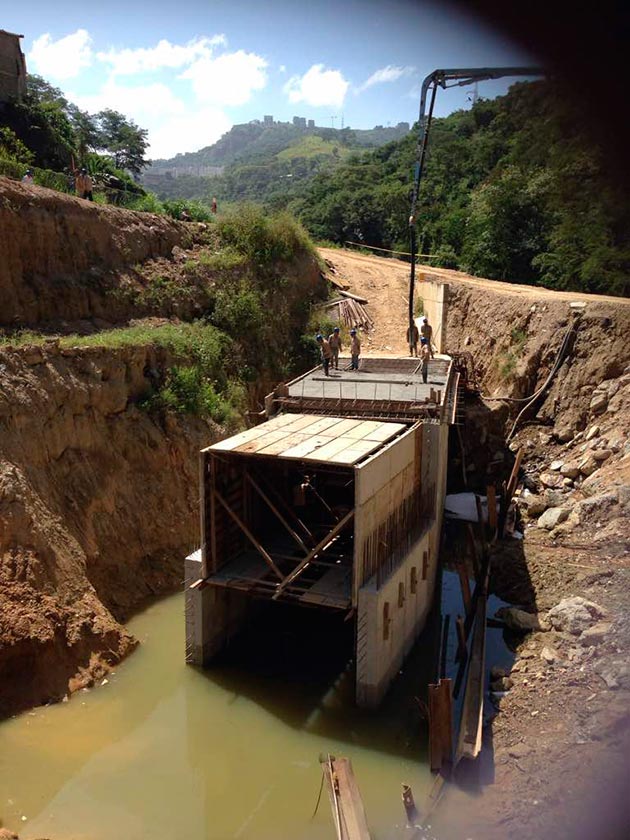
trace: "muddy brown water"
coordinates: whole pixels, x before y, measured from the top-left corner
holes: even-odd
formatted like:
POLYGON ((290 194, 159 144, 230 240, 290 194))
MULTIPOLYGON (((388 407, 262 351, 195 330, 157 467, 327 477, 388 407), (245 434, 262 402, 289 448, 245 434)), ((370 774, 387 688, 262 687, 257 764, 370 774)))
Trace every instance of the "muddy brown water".
MULTIPOLYGON (((315 817, 311 819, 320 786, 319 753, 351 756, 375 837, 396 837, 404 819, 399 795, 403 781, 412 785, 418 797, 428 789, 430 778, 425 761, 422 734, 413 728, 413 709, 394 700, 377 714, 358 713, 350 701, 350 673, 343 670, 323 687, 320 673, 310 676, 308 654, 297 680, 289 680, 280 666, 303 644, 290 638, 279 642, 278 669, 244 667, 238 662, 205 672, 184 665, 184 596, 176 595, 154 604, 130 622, 129 628, 144 644, 99 687, 76 694, 69 702, 36 709, 0 724, 0 819, 23 838, 50 837, 56 840, 167 837, 189 840, 236 838, 329 838, 334 836, 331 813, 325 792, 315 817)), ((324 632, 320 640, 330 654, 330 638, 324 632)))
MULTIPOLYGON (((321 781, 319 754, 348 755, 352 760, 374 840, 391 840, 405 836, 400 783, 409 783, 420 806, 433 783, 426 761, 426 731, 420 723, 416 699, 426 679, 431 630, 424 632, 381 709, 373 713, 361 712, 352 703, 352 671, 347 662, 352 640, 352 625, 311 611, 268 605, 222 666, 203 671, 184 664, 184 600, 181 594, 154 603, 129 623, 129 629, 143 644, 109 676, 104 686, 78 692, 68 702, 38 708, 0 724, 0 824, 19 832, 21 840, 46 836, 54 840, 145 840, 150 837, 202 840, 303 838, 313 840, 335 837, 332 816, 325 791, 313 818, 321 781)), ((463 786, 450 786, 430 829, 419 836, 444 840, 469 837, 469 827, 480 827, 472 815, 488 777, 463 786)), ((463 609, 456 574, 445 571, 442 592, 443 611, 457 613, 463 609)), ((496 633, 489 633, 489 663, 505 664, 506 650, 496 633)), ((449 662, 454 658, 454 633, 449 643, 449 662)))

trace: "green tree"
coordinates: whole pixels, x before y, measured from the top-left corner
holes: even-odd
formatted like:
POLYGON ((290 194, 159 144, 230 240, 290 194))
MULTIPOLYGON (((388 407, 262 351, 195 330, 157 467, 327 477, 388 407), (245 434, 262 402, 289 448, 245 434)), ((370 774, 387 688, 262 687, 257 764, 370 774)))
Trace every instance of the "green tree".
POLYGON ((97 114, 95 118, 97 126, 97 141, 99 148, 109 153, 113 158, 116 168, 124 170, 128 170, 138 176, 148 164, 145 156, 148 145, 148 131, 140 128, 132 121, 127 119, 124 115, 111 109, 105 109, 97 114))

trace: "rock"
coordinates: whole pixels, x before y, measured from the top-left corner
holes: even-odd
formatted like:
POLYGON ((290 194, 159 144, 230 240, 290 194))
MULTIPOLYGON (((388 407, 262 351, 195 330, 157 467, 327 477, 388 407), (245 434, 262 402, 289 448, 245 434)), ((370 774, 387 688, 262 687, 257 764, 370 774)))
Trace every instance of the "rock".
POLYGON ((616 658, 611 660, 606 658, 601 660, 595 664, 594 670, 601 676, 609 689, 616 689, 620 687, 626 688, 630 687, 630 666, 625 658, 616 658))
POLYGON ((509 756, 517 759, 522 758, 530 754, 534 750, 531 746, 522 742, 517 744, 516 744, 509 748, 508 751, 509 756))
POLYGON ((592 425, 586 433, 585 440, 589 441, 597 437, 600 433, 600 427, 597 425, 592 425))
POLYGON ((18 835, 6 828, 0 828, 0 840, 19 840, 18 835))
POLYGON ((600 449, 592 451, 592 456, 596 462, 602 462, 608 459, 612 455, 612 451, 609 449, 603 448, 605 449, 600 449))
POLYGON ((592 452, 588 452, 578 463, 579 470, 582 475, 589 476, 598 469, 599 463, 595 459, 592 452))
POLYGON ((549 467, 550 471, 560 471, 563 466, 564 461, 560 460, 556 460, 552 461, 549 467))
POLYGON ((571 441, 574 436, 573 428, 567 426, 565 427, 561 427, 554 429, 554 433, 557 440, 564 443, 571 441))
POLYGON ((609 632, 612 626, 611 622, 601 621, 586 629, 582 632, 579 638, 580 643, 586 646, 595 646, 601 644, 609 632))
POLYGON ((558 651, 553 648, 549 646, 544 646, 542 650, 540 655, 543 660, 549 664, 552 664, 560 659, 558 651))
POLYGON ((565 477, 570 479, 574 479, 578 477, 580 473, 579 465, 574 461, 564 463, 560 470, 561 475, 565 477))
POLYGON ((515 607, 502 607, 496 613, 496 618, 502 621, 510 629, 520 632, 529 632, 533 630, 541 630, 545 629, 541 623, 537 614, 532 614, 515 607))
POLYGON ((606 616, 605 610, 593 602, 579 596, 572 596, 564 599, 549 611, 547 617, 553 628, 562 631, 567 631, 574 635, 578 635, 606 616))
POLYGON ((611 518, 612 510, 618 503, 618 489, 617 492, 603 493, 591 496, 579 502, 575 507, 573 512, 580 523, 593 521, 597 518, 611 518))
POLYGON ((498 666, 493 666, 490 671, 490 678, 492 682, 499 680, 504 677, 508 676, 508 672, 505 668, 498 666))
POLYGON ((561 486, 562 482, 562 476, 557 473, 548 472, 544 472, 540 474, 540 481, 543 486, 549 488, 557 488, 561 486))
POLYGON ((568 509, 559 507, 553 507, 545 511, 538 520, 537 525, 540 528, 551 530, 568 518, 570 512, 568 509))
POLYGON ((533 518, 537 518, 543 513, 544 513, 548 506, 546 502, 542 497, 532 494, 525 499, 525 504, 528 517, 533 518))
POLYGON ((532 475, 526 474, 523 480, 524 487, 533 493, 537 492, 538 487, 537 483, 535 479, 532 475))
POLYGON ((504 676, 491 682, 490 687, 491 691, 496 692, 506 692, 510 690, 514 685, 514 681, 510 677, 504 676))
POLYGON ((570 478, 564 478, 563 481, 563 487, 567 488, 568 489, 572 488, 574 484, 573 480, 570 478))
POLYGON ((604 412, 608 404, 608 396, 607 392, 601 391, 595 391, 591 399, 589 407, 590 411, 595 414, 599 414, 604 412))
POLYGON ((561 491, 556 489, 546 489, 543 497, 547 508, 552 507, 561 507, 565 501, 565 497, 561 491))

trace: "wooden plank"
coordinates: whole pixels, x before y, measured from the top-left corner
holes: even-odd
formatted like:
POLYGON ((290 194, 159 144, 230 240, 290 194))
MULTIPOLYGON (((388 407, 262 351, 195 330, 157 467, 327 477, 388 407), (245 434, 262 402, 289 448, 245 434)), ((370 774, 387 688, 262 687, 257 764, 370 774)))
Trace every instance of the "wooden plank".
POLYGON ((253 454, 265 448, 273 443, 283 440, 289 437, 291 433, 283 429, 279 429, 266 432, 265 434, 260 434, 258 437, 239 445, 234 451, 240 454, 253 454))
POLYGON ((388 440, 404 430, 404 429, 408 428, 405 424, 389 422, 383 422, 380 427, 367 434, 364 439, 366 439, 383 442, 388 440))
POLYGON ((484 585, 477 599, 471 648, 461 720, 461 724, 455 761, 458 763, 461 758, 475 759, 481 750, 482 740, 483 707, 484 689, 486 632, 486 619, 487 597, 484 585))
POLYGON ((306 439, 297 445, 290 448, 281 453, 281 457, 300 459, 304 457, 311 456, 317 457, 317 452, 332 442, 333 438, 321 435, 309 436, 306 439))
POLYGON ((259 450, 256 454, 258 455, 271 456, 281 455, 288 445, 292 446, 308 439, 308 435, 306 434, 291 432, 287 437, 268 445, 263 449, 259 450))
POLYGON ((431 770, 435 771, 450 767, 452 760, 452 740, 453 718, 451 683, 451 679, 440 679, 437 684, 429 684, 429 732, 430 762, 431 770))
POLYGON ((351 465, 355 463, 360 459, 373 452, 379 447, 379 443, 367 440, 353 441, 353 445, 344 450, 342 450, 330 460, 335 463, 342 465, 351 465))
POLYGON ((309 549, 308 548, 298 534, 296 533, 262 489, 249 473, 246 469, 245 474, 245 478, 258 493, 266 504, 285 528, 287 531, 305 553, 308 553, 309 549))
POLYGON ((299 599, 303 602, 314 604, 327 605, 332 601, 337 605, 349 605, 351 600, 351 584, 352 568, 348 566, 334 565, 299 599))
POLYGON ((329 756, 321 762, 331 806, 336 833, 338 840, 371 840, 363 803, 350 759, 329 756))
MULTIPOLYGON (((314 460, 324 462, 332 461, 334 456, 339 452, 349 447, 352 441, 344 436, 329 441, 305 459, 310 460, 314 460)), ((291 457, 289 451, 283 453, 284 457, 291 457)))

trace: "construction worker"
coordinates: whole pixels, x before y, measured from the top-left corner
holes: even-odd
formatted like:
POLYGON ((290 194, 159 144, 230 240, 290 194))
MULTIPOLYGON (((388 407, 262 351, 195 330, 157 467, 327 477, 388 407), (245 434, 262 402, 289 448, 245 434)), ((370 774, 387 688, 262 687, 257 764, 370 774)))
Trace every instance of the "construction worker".
POLYGON ((426 338, 431 358, 435 357, 434 356, 433 346, 432 339, 433 331, 432 327, 429 323, 426 316, 422 318, 422 323, 420 331, 421 335, 426 338))
POLYGON ((329 342, 321 334, 317 334, 316 339, 320 347, 321 356, 325 375, 329 377, 329 369, 332 353, 329 342))
POLYGON ((417 325, 414 323, 412 327, 408 327, 406 334, 407 341, 410 348, 410 355, 417 357, 418 355, 418 347, 419 333, 417 325))
POLYGON ((339 327, 335 327, 332 334, 330 334, 328 340, 332 353, 332 359, 335 369, 339 369, 339 355, 342 348, 342 342, 339 327))
POLYGON ((31 169, 27 169, 24 175, 21 180, 22 183, 28 184, 32 184, 34 183, 34 179, 33 174, 31 169))
POLYGON ((93 192, 92 194, 93 185, 92 180, 87 171, 86 167, 82 167, 75 180, 75 188, 77 196, 93 202, 93 192))
POLYGON ((350 346, 351 356, 351 363, 350 370, 359 370, 359 357, 361 349, 361 344, 356 329, 350 329, 351 342, 350 346))
POLYGON ((427 383, 430 354, 430 350, 428 344, 428 340, 423 336, 420 341, 421 345, 420 349, 421 369, 423 383, 427 383))

